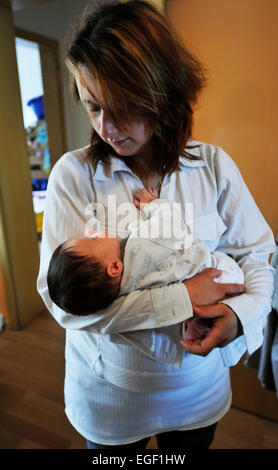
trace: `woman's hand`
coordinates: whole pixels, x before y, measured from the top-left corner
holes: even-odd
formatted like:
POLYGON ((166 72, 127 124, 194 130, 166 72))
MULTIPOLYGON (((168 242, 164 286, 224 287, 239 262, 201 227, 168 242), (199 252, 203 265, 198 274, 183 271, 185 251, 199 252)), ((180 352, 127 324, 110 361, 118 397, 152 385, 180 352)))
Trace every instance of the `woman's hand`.
POLYGON ((187 340, 181 339, 181 343, 182 345, 188 353, 205 356, 216 347, 224 347, 243 333, 242 327, 237 316, 229 306, 219 303, 221 304, 210 305, 199 307, 193 307, 194 314, 202 319, 211 320, 211 325, 209 331, 202 337, 192 340, 187 340))
POLYGON ((223 347, 231 342, 238 336, 242 334, 242 327, 238 318, 232 309, 228 305, 216 303, 226 298, 240 294, 246 291, 246 287, 242 284, 222 283, 215 282, 214 279, 220 276, 223 271, 212 268, 207 268, 192 278, 184 281, 183 282, 187 288, 193 307, 194 314, 204 321, 210 323, 210 330, 200 337, 192 340, 187 340, 181 339, 181 343, 188 353, 206 356, 210 351, 216 347, 223 347))
POLYGON ((217 303, 219 301, 231 296, 238 295, 246 291, 246 287, 242 284, 224 283, 218 283, 214 281, 214 278, 219 277, 223 271, 212 268, 206 268, 200 273, 191 278, 184 281, 183 282, 187 289, 192 305, 197 306, 201 306, 213 304, 217 303))

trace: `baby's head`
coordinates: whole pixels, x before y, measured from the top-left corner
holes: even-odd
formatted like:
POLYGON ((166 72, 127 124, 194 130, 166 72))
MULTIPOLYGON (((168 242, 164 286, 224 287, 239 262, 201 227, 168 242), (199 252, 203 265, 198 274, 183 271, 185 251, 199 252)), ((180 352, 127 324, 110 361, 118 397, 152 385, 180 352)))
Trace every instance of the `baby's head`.
POLYGON ((98 233, 92 231, 90 235, 80 238, 73 238, 68 240, 56 248, 50 261, 47 278, 50 298, 62 309, 69 313, 79 315, 86 315, 94 313, 105 308, 115 300, 119 294, 120 286, 123 270, 122 254, 120 249, 120 245, 117 239, 106 232, 98 233))

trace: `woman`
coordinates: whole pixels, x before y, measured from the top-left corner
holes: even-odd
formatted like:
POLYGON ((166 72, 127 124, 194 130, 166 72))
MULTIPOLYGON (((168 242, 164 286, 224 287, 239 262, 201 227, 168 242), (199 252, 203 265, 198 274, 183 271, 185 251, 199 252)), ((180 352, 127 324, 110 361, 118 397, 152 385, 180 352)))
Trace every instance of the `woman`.
POLYGON ((191 140, 194 102, 205 83, 205 75, 199 62, 180 44, 160 13, 146 2, 135 0, 105 6, 87 15, 69 50, 66 61, 71 75, 74 95, 84 108, 92 125, 91 143, 89 147, 65 154, 55 166, 50 175, 44 221, 38 289, 47 307, 59 323, 66 328, 66 366, 65 391, 66 413, 71 423, 86 439, 89 448, 123 447, 144 448, 150 437, 156 433, 159 448, 208 448, 213 439, 216 424, 230 408, 231 396, 228 365, 234 365, 246 349, 251 353, 260 346, 265 318, 270 309, 273 274, 267 260, 274 247, 273 236, 244 183, 235 164, 220 148, 191 140), (107 215, 121 222, 125 214, 119 210, 122 203, 132 203, 135 192, 142 186, 158 189, 160 197, 174 200, 182 205, 191 201, 194 211, 194 237, 205 241, 210 250, 221 250, 234 258, 245 273, 246 289, 243 285, 217 284, 214 280, 220 272, 209 269, 184 282, 148 290, 136 291, 118 299, 110 307, 96 315, 79 318, 65 313, 52 303, 48 296, 46 278, 50 257, 57 246, 68 238, 82 236, 91 216, 90 203, 101 203, 107 215), (152 328, 155 344, 171 349, 170 339, 163 332, 163 327, 176 324, 192 316, 192 305, 199 316, 210 318, 212 325, 210 332, 203 340, 185 341, 184 359, 180 369, 148 358, 126 341, 121 333, 152 328), (115 211, 111 211, 109 204, 111 195, 116 197, 115 211))

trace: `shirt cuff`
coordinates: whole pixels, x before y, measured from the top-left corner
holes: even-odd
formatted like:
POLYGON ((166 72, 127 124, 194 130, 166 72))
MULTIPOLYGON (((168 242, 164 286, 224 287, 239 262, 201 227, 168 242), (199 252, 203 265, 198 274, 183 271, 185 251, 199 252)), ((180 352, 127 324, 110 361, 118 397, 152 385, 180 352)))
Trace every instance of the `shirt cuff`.
POLYGON ((243 335, 242 335, 224 347, 220 348, 219 349, 223 362, 224 366, 227 367, 231 367, 237 364, 240 360, 243 354, 246 352, 247 348, 245 339, 243 335))
POLYGON ((163 288, 157 289, 151 289, 151 293, 154 310, 154 314, 159 316, 162 323, 166 326, 176 324, 185 320, 193 316, 193 311, 191 302, 186 286, 181 282, 169 284, 168 289, 163 288))
POLYGON ((223 303, 229 306, 235 313, 239 319, 242 325, 245 340, 247 349, 249 354, 251 354, 261 346, 263 341, 263 330, 265 319, 262 322, 261 307, 259 303, 258 304, 252 295, 246 294, 240 294, 242 295, 221 301, 220 303, 223 303))

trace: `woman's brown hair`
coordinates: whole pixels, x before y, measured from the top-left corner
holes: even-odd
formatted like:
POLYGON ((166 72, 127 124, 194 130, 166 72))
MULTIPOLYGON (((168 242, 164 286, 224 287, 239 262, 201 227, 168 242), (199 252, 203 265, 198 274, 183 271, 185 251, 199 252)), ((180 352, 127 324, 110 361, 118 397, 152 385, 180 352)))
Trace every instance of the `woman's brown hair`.
MULTIPOLYGON (((71 72, 72 87, 75 98, 80 100, 74 77, 85 78, 87 88, 101 108, 106 110, 119 130, 124 130, 124 126, 133 118, 144 118, 153 130, 153 167, 161 177, 179 169, 179 156, 184 155, 189 159, 195 158, 186 152, 187 143, 191 136, 193 123, 193 106, 206 82, 206 72, 201 64, 178 39, 167 23, 165 17, 154 7, 144 0, 130 0, 123 3, 118 1, 100 6, 91 13, 86 11, 84 19, 66 56, 66 63, 71 72), (90 87, 90 79, 93 84, 94 92, 90 87)), ((108 153, 113 154, 112 148, 100 138, 93 128, 87 155, 95 169, 99 161, 107 162, 108 153)))

